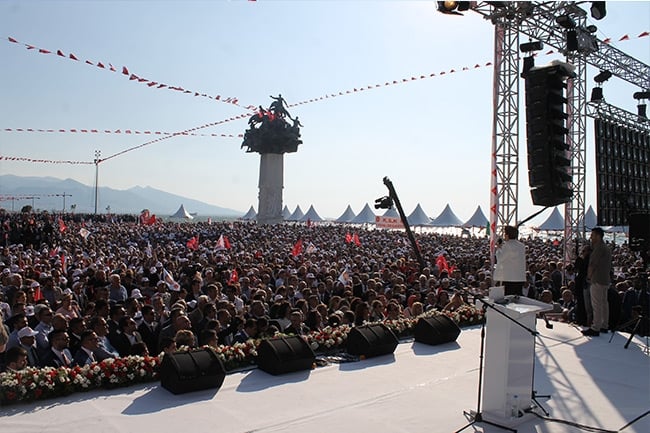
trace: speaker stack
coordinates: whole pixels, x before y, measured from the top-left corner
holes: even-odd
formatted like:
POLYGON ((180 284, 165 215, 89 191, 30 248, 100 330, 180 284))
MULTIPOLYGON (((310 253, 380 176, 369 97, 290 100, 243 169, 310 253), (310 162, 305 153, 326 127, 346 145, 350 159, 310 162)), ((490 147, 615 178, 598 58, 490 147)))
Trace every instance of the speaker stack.
POLYGON ((387 327, 383 324, 369 324, 371 325, 358 326, 351 329, 347 338, 347 352, 352 355, 359 356, 363 356, 367 358, 381 355, 390 354, 394 352, 399 342, 394 333, 387 327))
POLYGON ((285 337, 263 340, 260 344, 257 350, 258 355, 256 359, 257 364, 260 369, 272 375, 278 375, 296 371, 307 370, 311 369, 315 361, 315 355, 312 349, 302 337, 296 336, 285 337))
POLYGON ((415 341, 430 345, 435 345, 447 343, 455 341, 458 337, 461 331, 457 324, 451 319, 444 315, 433 316, 435 317, 420 318, 416 324, 414 333, 415 341))
POLYGON ((202 349, 164 355, 159 371, 161 380, 161 386, 174 394, 181 394, 189 392, 214 388, 219 389, 223 383, 226 374, 224 366, 221 360, 214 351, 207 349, 202 349))

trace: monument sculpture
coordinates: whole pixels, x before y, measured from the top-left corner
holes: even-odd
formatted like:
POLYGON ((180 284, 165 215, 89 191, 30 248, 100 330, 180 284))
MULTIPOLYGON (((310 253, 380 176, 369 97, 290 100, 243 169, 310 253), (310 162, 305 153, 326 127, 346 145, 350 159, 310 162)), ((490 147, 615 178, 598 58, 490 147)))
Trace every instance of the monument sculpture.
POLYGON ((259 210, 257 216, 257 224, 277 224, 283 221, 281 212, 282 208, 283 170, 283 153, 296 152, 301 143, 300 136, 300 130, 301 124, 298 117, 293 118, 288 111, 283 97, 280 93, 278 96, 269 96, 274 100, 267 110, 259 105, 259 110, 248 119, 249 128, 246 130, 241 148, 246 148, 247 153, 256 152, 260 154, 259 193, 259 210), (291 119, 292 125, 286 120, 291 119))

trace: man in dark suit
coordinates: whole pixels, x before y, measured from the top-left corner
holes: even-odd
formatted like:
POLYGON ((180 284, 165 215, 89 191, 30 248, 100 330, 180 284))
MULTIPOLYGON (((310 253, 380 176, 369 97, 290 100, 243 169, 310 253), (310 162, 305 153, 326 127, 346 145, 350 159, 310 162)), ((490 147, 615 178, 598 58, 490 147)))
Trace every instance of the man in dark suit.
POLYGON ((49 334, 48 339, 50 341, 51 347, 49 351, 45 353, 41 360, 41 366, 44 367, 48 366, 53 367, 70 367, 73 361, 73 357, 68 348, 69 337, 66 331, 60 330, 54 330, 49 334))
POLYGON ((248 318, 245 322, 243 328, 235 334, 233 339, 233 343, 245 343, 248 339, 255 338, 257 334, 257 320, 253 318, 248 318))
POLYGON ((80 366, 89 365, 97 361, 93 352, 99 348, 99 338, 95 332, 91 330, 85 330, 81 336, 81 348, 75 353, 72 364, 74 366, 80 366))
POLYGON ((109 336, 111 343, 118 351, 120 357, 125 357, 133 354, 132 346, 137 343, 142 343, 142 339, 137 329, 137 324, 133 318, 126 316, 120 319, 118 332, 111 337, 109 336))
POLYGON ((144 305, 141 309, 142 319, 143 319, 137 329, 141 336, 142 340, 146 345, 150 354, 154 355, 159 353, 158 343, 160 331, 160 327, 156 318, 155 311, 151 305, 144 305))

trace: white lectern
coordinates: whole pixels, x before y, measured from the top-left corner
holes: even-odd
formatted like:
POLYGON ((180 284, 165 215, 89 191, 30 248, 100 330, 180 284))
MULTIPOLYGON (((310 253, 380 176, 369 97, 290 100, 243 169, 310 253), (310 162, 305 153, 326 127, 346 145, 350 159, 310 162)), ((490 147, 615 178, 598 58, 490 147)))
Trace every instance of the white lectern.
MULTIPOLYGON (((500 299, 486 299, 492 306, 487 307, 486 316, 486 332, 482 398, 483 418, 489 421, 509 426, 514 426, 524 421, 523 412, 532 406, 535 345, 535 336, 518 323, 533 331, 536 330, 536 314, 553 309, 551 305, 528 298, 515 296, 506 296, 500 299)), ((482 308, 482 301, 478 300, 477 307, 482 308)))

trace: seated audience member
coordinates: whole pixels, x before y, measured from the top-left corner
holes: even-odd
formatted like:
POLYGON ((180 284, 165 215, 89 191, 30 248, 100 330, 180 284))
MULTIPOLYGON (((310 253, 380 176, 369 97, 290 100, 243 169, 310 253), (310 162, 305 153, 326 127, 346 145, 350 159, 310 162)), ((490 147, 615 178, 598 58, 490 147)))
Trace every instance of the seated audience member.
POLYGON ((74 354, 72 365, 75 366, 80 366, 89 365, 97 361, 95 356, 95 352, 99 347, 99 343, 100 339, 93 330, 88 329, 83 332, 81 336, 81 348, 74 354))
POLYGON ((196 339, 194 335, 190 329, 182 329, 176 332, 175 339, 176 344, 179 348, 184 346, 192 349, 197 346, 196 339))
POLYGON ((233 338, 233 343, 244 343, 249 339, 257 337, 257 320, 253 318, 248 318, 244 323, 243 328, 236 333, 233 338))
POLYGON ((5 356, 5 364, 4 371, 9 372, 15 372, 23 370, 27 367, 27 362, 28 357, 27 352, 24 348, 17 346, 11 348, 6 351, 5 356))
POLYGON ((217 332, 213 329, 203 329, 199 335, 199 347, 205 346, 209 346, 214 348, 218 348, 218 339, 217 332))
POLYGON ((73 357, 68 347, 69 338, 67 332, 62 330, 55 330, 50 333, 48 337, 51 347, 49 351, 45 353, 41 360, 41 366, 43 367, 47 366, 52 367, 70 367, 73 361, 73 357))

